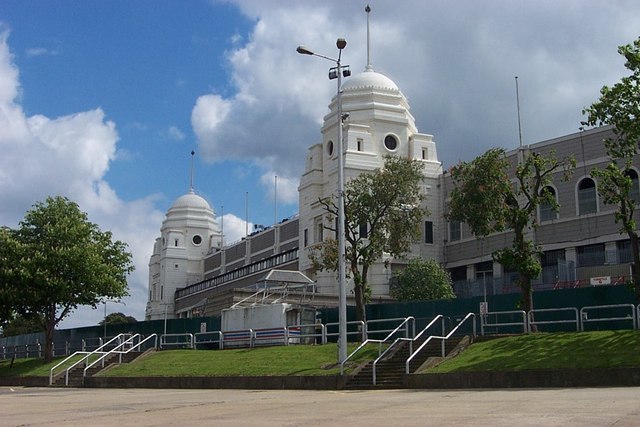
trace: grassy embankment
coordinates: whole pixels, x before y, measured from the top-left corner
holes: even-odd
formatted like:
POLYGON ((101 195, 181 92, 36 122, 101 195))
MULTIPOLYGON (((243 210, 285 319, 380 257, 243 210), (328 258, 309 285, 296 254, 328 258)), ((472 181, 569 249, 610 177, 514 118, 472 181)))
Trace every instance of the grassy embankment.
MULTIPOLYGON (((530 369, 640 367, 640 331, 597 331, 599 332, 535 334, 497 339, 474 344, 460 355, 427 372, 453 372, 486 370, 507 371, 530 369)), ((216 351, 208 350, 171 350, 158 352, 128 365, 116 367, 102 374, 112 376, 255 376, 296 375, 334 375, 339 373, 339 367, 335 366, 337 351, 335 343, 321 346, 296 346, 216 351)), ((0 361, 0 376, 26 375, 31 376, 48 376, 50 368, 61 359, 51 364, 44 364, 39 359, 20 359, 15 361, 13 368, 9 367, 9 361, 0 361)), ((355 360, 356 364, 377 356, 377 346, 372 346, 355 360)))

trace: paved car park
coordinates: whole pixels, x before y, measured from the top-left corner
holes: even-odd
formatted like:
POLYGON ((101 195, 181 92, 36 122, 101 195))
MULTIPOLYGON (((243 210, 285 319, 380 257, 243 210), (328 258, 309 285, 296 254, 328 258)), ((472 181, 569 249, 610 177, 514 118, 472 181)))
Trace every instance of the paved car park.
POLYGON ((325 391, 293 390, 231 390, 227 389, 199 390, 155 389, 83 389, 0 387, 0 426, 7 426, 167 426, 187 426, 191 425, 218 426, 333 426, 338 425, 361 426, 484 426, 640 426, 640 388, 630 387, 618 388, 464 390, 431 391, 423 390, 325 391))

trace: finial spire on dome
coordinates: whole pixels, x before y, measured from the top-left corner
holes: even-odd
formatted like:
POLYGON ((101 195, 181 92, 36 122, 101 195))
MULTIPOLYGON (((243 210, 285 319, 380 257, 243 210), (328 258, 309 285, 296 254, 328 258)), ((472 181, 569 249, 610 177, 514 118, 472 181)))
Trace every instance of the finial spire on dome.
POLYGON ((368 71, 372 71, 373 69, 371 61, 370 40, 370 32, 369 17, 371 10, 370 6, 367 4, 366 8, 365 6, 365 11, 367 15, 367 64, 365 70, 368 71))
POLYGON ((189 193, 194 193, 193 181, 194 175, 194 158, 195 152, 193 149, 191 152, 191 159, 190 178, 190 182, 189 193))

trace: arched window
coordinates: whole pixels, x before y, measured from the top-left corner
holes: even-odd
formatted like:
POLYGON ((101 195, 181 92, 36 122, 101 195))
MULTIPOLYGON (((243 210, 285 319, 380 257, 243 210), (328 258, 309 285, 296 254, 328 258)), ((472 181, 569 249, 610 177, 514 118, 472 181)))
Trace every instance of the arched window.
POLYGON ((597 208, 596 187, 595 182, 590 178, 584 178, 578 185, 578 215, 584 215, 597 212, 597 208))
MULTIPOLYGON (((542 201, 539 206, 539 217, 541 222, 546 221, 557 219, 558 215, 554 208, 554 204, 550 203, 546 201, 542 201)), ((547 193, 553 197, 553 199, 557 201, 557 197, 556 192, 554 188, 550 186, 546 186, 546 187, 542 189, 541 194, 547 193)))
POLYGON ((629 169, 624 174, 632 180, 632 185, 629 192, 630 197, 636 204, 640 203, 640 189, 639 184, 638 173, 633 169, 629 169))

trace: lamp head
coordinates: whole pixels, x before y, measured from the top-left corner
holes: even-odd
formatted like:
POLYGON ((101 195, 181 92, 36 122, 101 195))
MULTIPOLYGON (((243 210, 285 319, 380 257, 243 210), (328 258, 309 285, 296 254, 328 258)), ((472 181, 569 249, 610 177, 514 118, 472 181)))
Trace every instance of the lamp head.
POLYGON ((338 38, 336 42, 336 44, 337 48, 341 50, 345 48, 347 44, 346 40, 343 38, 338 38))
POLYGON ((304 46, 298 46, 296 50, 299 54, 312 55, 314 55, 314 53, 309 49, 304 46))

